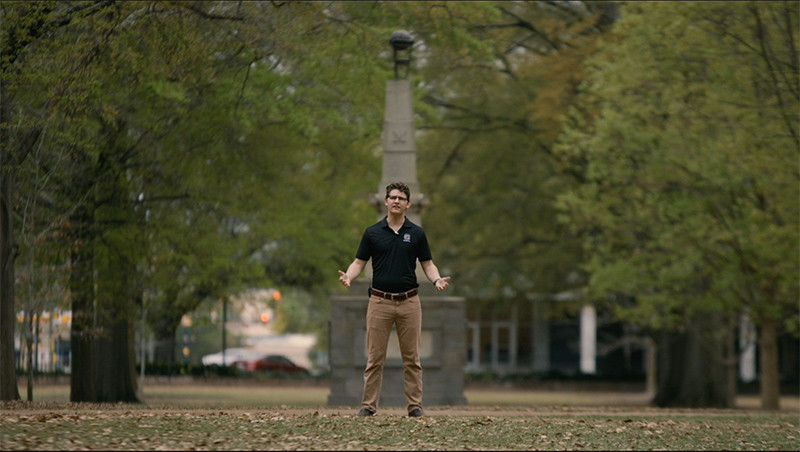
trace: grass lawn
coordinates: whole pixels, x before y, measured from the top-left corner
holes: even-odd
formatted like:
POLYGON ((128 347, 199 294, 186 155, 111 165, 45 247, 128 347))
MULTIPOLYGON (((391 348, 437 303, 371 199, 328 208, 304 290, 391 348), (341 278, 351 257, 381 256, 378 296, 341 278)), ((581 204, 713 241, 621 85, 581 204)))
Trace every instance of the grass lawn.
MULTIPOLYGON (((376 417, 356 418, 357 407, 328 407, 328 386, 154 384, 144 386, 140 404, 84 404, 68 403, 68 385, 42 385, 34 388, 34 402, 0 402, 0 449, 7 450, 579 450, 797 450, 800 445, 800 399, 784 396, 780 412, 761 411, 757 396, 740 396, 735 409, 662 409, 651 407, 647 395, 638 393, 558 392, 482 389, 465 391, 468 405, 426 407, 427 417, 408 418, 403 407, 382 407, 376 417)), ((24 386, 19 392, 25 397, 24 386)))
MULTIPOLYGON (((245 385, 197 384, 145 384, 142 389, 142 399, 145 404, 152 406, 164 405, 194 407, 273 407, 282 405, 300 407, 319 407, 327 405, 329 388, 326 384, 299 386, 293 386, 290 381, 282 384, 245 385)), ((469 406, 560 406, 648 406, 650 399, 647 394, 640 392, 555 391, 534 390, 472 389, 466 388, 465 395, 469 406)), ((69 402, 69 386, 64 384, 41 384, 34 387, 34 402, 69 402)), ((759 395, 738 395, 736 408, 758 410, 761 403, 759 395)), ((781 401, 781 412, 800 413, 800 396, 782 396, 781 401)), ((19 389, 21 397, 26 400, 27 388, 22 384, 19 389)))

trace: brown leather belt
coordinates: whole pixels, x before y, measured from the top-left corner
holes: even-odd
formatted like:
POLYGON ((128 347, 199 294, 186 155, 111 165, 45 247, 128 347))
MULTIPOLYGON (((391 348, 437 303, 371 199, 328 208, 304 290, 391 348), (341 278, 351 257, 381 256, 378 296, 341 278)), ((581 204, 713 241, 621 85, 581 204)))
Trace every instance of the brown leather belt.
POLYGON ((408 299, 417 295, 418 291, 416 288, 402 293, 391 293, 383 292, 379 290, 375 289, 370 289, 371 295, 375 296, 389 300, 396 301, 402 301, 408 299))

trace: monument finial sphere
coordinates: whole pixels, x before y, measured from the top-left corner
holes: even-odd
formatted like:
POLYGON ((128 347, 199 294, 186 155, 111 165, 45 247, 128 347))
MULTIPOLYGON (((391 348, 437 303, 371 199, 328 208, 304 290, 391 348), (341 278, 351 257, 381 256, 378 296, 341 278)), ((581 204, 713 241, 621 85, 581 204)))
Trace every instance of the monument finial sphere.
POLYGON ((393 32, 390 38, 390 43, 395 50, 404 50, 412 46, 414 41, 410 34, 404 30, 398 30, 393 32))

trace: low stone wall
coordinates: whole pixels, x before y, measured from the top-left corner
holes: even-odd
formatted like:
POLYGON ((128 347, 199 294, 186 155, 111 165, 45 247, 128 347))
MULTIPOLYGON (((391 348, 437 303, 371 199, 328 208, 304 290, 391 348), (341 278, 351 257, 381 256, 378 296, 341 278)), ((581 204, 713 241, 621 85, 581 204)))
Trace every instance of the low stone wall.
MULTIPOLYGON (((466 318, 463 298, 444 296, 434 290, 432 285, 420 286, 420 296, 423 305, 422 334, 420 349, 420 359, 423 369, 424 400, 427 405, 466 405, 466 399, 463 393, 466 358, 466 318)), ((349 296, 332 296, 330 338, 330 355, 331 377, 328 404, 332 406, 360 406, 363 389, 363 375, 366 362, 366 338, 367 284, 352 284, 349 296)), ((403 371, 397 339, 390 339, 384 371, 380 405, 385 407, 396 406, 405 406, 403 371)))

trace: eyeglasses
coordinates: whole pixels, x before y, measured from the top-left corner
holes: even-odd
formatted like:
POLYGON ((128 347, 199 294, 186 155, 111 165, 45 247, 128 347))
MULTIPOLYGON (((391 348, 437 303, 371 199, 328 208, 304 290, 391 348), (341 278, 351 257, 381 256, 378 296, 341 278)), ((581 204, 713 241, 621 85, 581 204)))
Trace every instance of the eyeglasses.
POLYGON ((388 196, 387 199, 394 201, 407 201, 408 199, 404 197, 398 196, 388 196))

